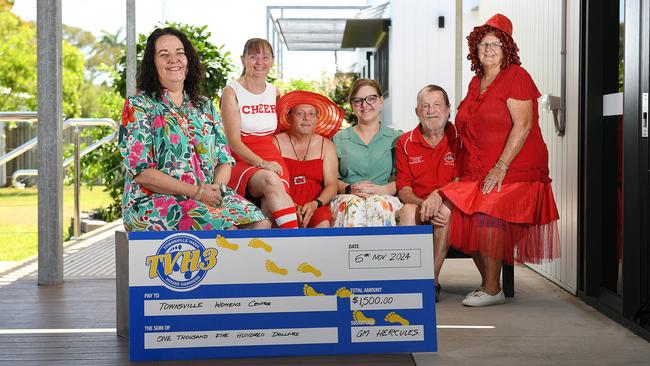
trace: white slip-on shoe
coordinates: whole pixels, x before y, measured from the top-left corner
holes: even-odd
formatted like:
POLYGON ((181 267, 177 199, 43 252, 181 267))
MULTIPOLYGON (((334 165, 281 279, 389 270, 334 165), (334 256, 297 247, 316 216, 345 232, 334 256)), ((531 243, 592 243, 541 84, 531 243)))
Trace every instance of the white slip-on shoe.
POLYGON ((502 304, 506 302, 505 296, 503 290, 495 295, 491 295, 481 290, 474 292, 474 295, 465 298, 461 303, 466 306, 477 307, 489 306, 491 305, 502 304))
POLYGON ((473 296, 479 291, 482 291, 483 289, 482 285, 481 287, 479 287, 473 290, 467 294, 466 294, 465 298, 473 296))

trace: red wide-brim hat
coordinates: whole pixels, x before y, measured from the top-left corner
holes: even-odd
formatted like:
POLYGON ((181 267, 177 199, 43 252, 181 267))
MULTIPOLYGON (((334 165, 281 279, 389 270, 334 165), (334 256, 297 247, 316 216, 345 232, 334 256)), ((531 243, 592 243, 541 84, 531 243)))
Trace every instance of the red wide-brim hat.
POLYGON ((314 128, 314 132, 327 138, 333 137, 340 128, 344 117, 344 111, 337 105, 328 98, 320 94, 307 91, 292 91, 282 96, 277 103, 278 132, 290 129, 291 125, 291 121, 289 115, 290 110, 294 107, 301 104, 308 104, 314 106, 318 113, 318 119, 314 128))
POLYGON ((502 31, 512 38, 512 33, 513 29, 512 22, 504 15, 497 13, 487 20, 486 23, 480 26, 474 27, 474 30, 476 30, 486 26, 490 26, 491 27, 502 31))

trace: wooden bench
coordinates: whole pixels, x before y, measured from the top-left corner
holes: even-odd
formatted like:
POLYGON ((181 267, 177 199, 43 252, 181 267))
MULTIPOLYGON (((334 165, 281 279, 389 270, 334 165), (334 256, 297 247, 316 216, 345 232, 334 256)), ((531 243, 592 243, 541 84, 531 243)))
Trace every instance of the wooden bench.
POLYGON ((128 338, 129 332, 129 258, 128 237, 126 231, 115 231, 115 255, 116 277, 116 325, 118 337, 128 338))

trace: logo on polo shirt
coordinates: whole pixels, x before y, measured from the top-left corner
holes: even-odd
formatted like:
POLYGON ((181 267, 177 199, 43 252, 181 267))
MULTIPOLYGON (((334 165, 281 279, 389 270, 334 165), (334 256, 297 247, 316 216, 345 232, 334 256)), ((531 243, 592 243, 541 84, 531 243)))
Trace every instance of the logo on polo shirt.
POLYGON ((424 163, 424 159, 423 156, 410 156, 409 159, 409 163, 410 165, 424 163))
POLYGON ((448 152, 443 156, 443 160, 445 165, 455 165, 455 156, 452 152, 448 152))

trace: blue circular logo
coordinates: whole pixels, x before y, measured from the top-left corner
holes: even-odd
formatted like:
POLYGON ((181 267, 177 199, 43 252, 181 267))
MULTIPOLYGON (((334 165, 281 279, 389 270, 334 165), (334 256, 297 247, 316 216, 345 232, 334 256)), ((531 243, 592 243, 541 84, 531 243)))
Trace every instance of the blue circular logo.
POLYGON ((156 254, 161 256, 163 263, 159 263, 157 269, 157 273, 159 277, 167 287, 175 290, 186 291, 191 289, 198 285, 203 279, 207 273, 207 269, 202 269, 203 261, 203 254, 206 249, 198 238, 185 234, 180 234, 167 238, 161 245, 156 254), (172 266, 171 274, 167 275, 165 270, 169 271, 169 266, 172 266))

